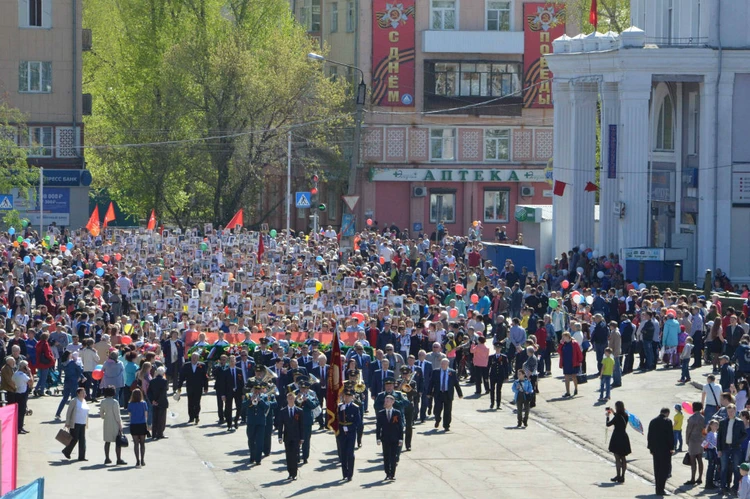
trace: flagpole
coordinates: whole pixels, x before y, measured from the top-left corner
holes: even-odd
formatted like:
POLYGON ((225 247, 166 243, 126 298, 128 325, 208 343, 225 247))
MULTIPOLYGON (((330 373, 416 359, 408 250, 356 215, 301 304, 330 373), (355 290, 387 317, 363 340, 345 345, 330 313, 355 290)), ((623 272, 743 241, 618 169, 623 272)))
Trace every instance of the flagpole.
POLYGON ((40 219, 39 217, 40 231, 39 236, 41 241, 44 239, 43 222, 43 174, 44 168, 40 166, 39 173, 39 201, 38 203, 39 207, 39 211, 40 219))
POLYGON ((291 168, 292 158, 291 154, 292 148, 292 133, 290 129, 288 132, 287 157, 287 190, 286 223, 286 236, 288 241, 290 233, 291 205, 291 168))

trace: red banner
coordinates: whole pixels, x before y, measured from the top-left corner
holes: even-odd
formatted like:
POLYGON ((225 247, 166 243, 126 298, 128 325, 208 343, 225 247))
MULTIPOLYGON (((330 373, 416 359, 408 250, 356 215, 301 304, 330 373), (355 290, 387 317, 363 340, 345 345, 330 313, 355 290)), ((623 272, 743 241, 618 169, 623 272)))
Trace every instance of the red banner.
MULTIPOLYGON (((357 337, 357 333, 353 332, 345 332, 339 334, 339 338, 345 345, 349 346, 353 345, 357 337)), ((245 340, 244 334, 240 333, 226 333, 224 339, 231 344, 238 344, 245 340)), ((188 349, 198 342, 200 332, 191 332, 185 334, 185 343, 188 349)), ((317 332, 315 336, 322 344, 327 345, 331 344, 333 337, 333 333, 325 333, 317 332)), ((303 332, 292 332, 291 340, 295 342, 304 342, 307 338, 307 333, 303 332)), ((218 341, 218 332, 205 332, 207 343, 212 344, 218 341)), ((261 338, 265 336, 263 333, 256 333, 251 335, 251 339, 258 345, 261 338)), ((284 339, 286 333, 276 333, 272 335, 277 339, 284 339)), ((117 344, 113 339, 112 344, 117 344)))
POLYGON ((564 5, 550 2, 528 3, 523 5, 524 11, 524 108, 552 108, 552 74, 547 65, 544 55, 552 52, 552 41, 565 33, 565 25, 566 13, 564 5))
POLYGON ((339 432, 338 415, 338 408, 340 393, 343 387, 341 352, 337 334, 334 331, 332 346, 327 375, 326 412, 327 428, 333 431, 337 437, 339 432))
POLYGON ((415 76, 415 0, 373 0, 372 68, 372 100, 374 105, 403 107, 414 106, 415 76))

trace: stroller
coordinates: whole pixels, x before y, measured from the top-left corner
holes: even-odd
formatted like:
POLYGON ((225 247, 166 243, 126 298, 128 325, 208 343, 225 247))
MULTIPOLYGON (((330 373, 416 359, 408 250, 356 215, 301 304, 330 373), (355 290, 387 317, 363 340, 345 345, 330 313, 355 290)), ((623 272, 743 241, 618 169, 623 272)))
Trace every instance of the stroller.
POLYGON ((62 382, 61 377, 59 372, 54 369, 50 369, 48 373, 47 382, 47 395, 60 395, 62 391, 62 382))

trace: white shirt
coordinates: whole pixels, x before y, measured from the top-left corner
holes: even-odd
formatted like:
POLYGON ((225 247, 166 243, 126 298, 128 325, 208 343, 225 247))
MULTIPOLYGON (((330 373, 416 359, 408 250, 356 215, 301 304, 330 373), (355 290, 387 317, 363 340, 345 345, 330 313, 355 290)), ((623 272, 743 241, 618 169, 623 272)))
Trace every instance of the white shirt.
POLYGON ((171 364, 177 362, 178 358, 178 353, 175 340, 170 340, 171 364))
POLYGON ((731 418, 733 419, 728 419, 726 442, 727 445, 731 445, 732 443, 733 426, 735 423, 736 418, 731 418))
POLYGON ((76 409, 74 419, 74 423, 83 425, 87 424, 87 422, 89 411, 89 407, 85 400, 81 400, 76 397, 76 409))
POLYGON ((703 386, 703 391, 706 395, 705 401, 705 405, 717 406, 721 396, 722 391, 720 385, 714 382, 713 384, 708 383, 703 386))
POLYGON ((12 379, 16 387, 16 393, 23 394, 27 392, 28 388, 28 382, 31 378, 21 371, 16 371, 13 376, 12 379))

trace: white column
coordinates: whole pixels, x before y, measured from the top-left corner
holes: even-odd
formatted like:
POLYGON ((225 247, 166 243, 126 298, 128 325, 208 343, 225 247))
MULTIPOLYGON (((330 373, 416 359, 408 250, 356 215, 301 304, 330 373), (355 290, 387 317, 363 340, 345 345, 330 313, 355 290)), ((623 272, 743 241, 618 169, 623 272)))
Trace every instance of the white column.
POLYGON ((651 92, 650 74, 628 79, 620 83, 620 130, 618 130, 618 159, 619 201, 625 204, 626 215, 620 219, 620 226, 618 248, 639 247, 648 246, 650 238, 648 232, 650 212, 649 191, 649 170, 648 166, 650 141, 649 128, 649 100, 651 92))
POLYGON ((587 182, 595 182, 596 115, 598 97, 598 85, 594 83, 577 83, 572 86, 572 133, 570 163, 571 185, 567 188, 570 192, 571 207, 570 220, 571 228, 572 246, 583 243, 589 247, 595 247, 594 234, 594 220, 595 192, 584 192, 587 182))
MULTIPOLYGON (((711 269, 715 267, 714 257, 718 250, 715 246, 715 225, 718 221, 714 199, 717 194, 715 148, 716 120, 715 93, 717 89, 716 75, 706 75, 700 87, 700 110, 698 194, 697 247, 697 259, 696 278, 698 282, 702 284, 706 269, 711 269)), ((722 248, 728 248, 728 244, 724 244, 722 248)), ((731 119, 731 113, 725 119, 731 119)), ((724 227, 728 227, 728 219, 724 227)))
MULTIPOLYGON (((613 208, 618 199, 618 178, 609 178, 608 174, 609 156, 609 134, 610 125, 616 125, 619 145, 619 125, 620 103, 617 83, 603 83, 600 89, 601 105, 600 168, 600 189, 599 194, 600 216, 597 246, 601 255, 618 252, 618 225, 619 217, 614 214, 613 208)), ((621 168, 620 164, 616 162, 617 170, 621 168)))
MULTIPOLYGON (((730 264, 731 258, 746 258, 746 254, 730 255, 730 246, 728 242, 728 235, 722 227, 729 228, 732 214, 731 194, 732 190, 732 152, 731 147, 719 147, 718 152, 718 164, 714 171, 716 176, 717 188, 717 225, 715 245, 717 249, 715 268, 719 268, 724 272, 731 275, 730 264)), ((719 137, 732 138, 732 131, 733 96, 735 74, 723 72, 721 82, 718 86, 719 92, 719 103, 718 108, 719 116, 725 118, 718 121, 718 131, 719 137)), ((730 227, 732 231, 743 231, 748 229, 745 225, 738 227, 730 227)), ((724 144, 728 144, 732 142, 727 140, 724 144)))
MULTIPOLYGON (((567 81, 554 79, 553 83, 554 127, 553 179, 570 184, 570 169, 571 119, 572 107, 570 85, 567 81)), ((570 214, 571 194, 568 187, 563 196, 553 196, 553 234, 555 257, 571 249, 574 244, 571 239, 571 218, 570 214)))

